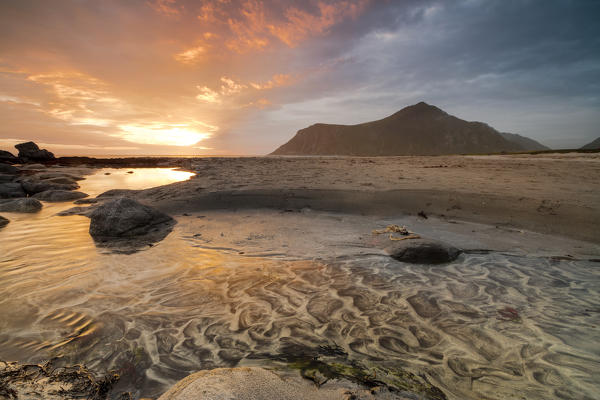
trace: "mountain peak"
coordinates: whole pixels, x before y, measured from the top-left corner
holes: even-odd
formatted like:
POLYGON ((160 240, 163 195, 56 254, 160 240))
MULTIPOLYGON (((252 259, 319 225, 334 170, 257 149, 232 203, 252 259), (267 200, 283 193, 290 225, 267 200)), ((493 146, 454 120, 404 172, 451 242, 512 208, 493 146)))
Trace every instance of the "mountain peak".
POLYGON ((424 102, 420 102, 404 108, 387 118, 355 125, 346 125, 316 124, 301 130, 289 141, 280 147, 272 154, 287 155, 347 155, 370 156, 425 155, 505 152, 521 151, 539 143, 520 136, 507 134, 503 135, 486 124, 465 121, 450 115, 437 107, 424 102))

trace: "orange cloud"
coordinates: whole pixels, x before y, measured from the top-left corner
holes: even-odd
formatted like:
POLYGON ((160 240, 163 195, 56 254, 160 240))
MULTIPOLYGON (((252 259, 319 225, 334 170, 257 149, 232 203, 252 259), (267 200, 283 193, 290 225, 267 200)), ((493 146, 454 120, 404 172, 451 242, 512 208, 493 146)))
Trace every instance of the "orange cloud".
POLYGON ((286 18, 286 22, 278 24, 272 24, 268 25, 268 29, 272 35, 276 37, 288 46, 293 47, 306 38, 313 35, 320 35, 326 33, 328 29, 347 18, 355 18, 364 11, 370 0, 364 0, 354 1, 344 0, 331 3, 321 2, 318 3, 319 15, 313 14, 294 7, 288 8, 285 13, 286 18))
POLYGON ((230 50, 238 53, 242 53, 252 50, 265 50, 275 38, 280 42, 290 47, 294 47, 307 38, 327 33, 330 28, 348 18, 355 18, 363 12, 371 0, 323 0, 317 2, 312 12, 293 6, 286 7, 282 14, 275 14, 263 0, 245 0, 235 7, 228 1, 221 1, 202 4, 196 19, 203 23, 203 28, 217 28, 228 30, 229 37, 224 39, 225 46, 230 50))
POLYGON ((175 60, 184 64, 194 64, 199 61, 200 56, 205 52, 205 48, 201 46, 196 46, 198 47, 191 48, 175 55, 174 56, 175 60))
POLYGON ((168 16, 172 17, 180 15, 180 8, 176 4, 176 0, 152 0, 147 2, 147 4, 158 13, 168 16))
POLYGON ((287 74, 276 74, 268 81, 262 84, 253 82, 249 83, 254 89, 261 90, 265 90, 289 85, 292 80, 291 76, 287 74))

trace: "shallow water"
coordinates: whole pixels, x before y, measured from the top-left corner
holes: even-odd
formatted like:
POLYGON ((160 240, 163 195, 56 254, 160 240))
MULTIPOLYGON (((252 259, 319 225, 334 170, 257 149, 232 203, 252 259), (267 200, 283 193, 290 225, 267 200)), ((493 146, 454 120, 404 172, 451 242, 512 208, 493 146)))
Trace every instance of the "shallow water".
MULTIPOLYGON (((206 249, 202 240, 185 230, 195 216, 181 217, 170 236, 155 246, 131 255, 116 254, 96 248, 88 233, 89 219, 80 216, 58 217, 53 215, 71 203, 49 204, 37 215, 7 215, 12 221, 0 234, 0 359, 35 361, 62 354, 71 362, 83 363, 97 372, 118 368, 122 376, 121 389, 134 391, 137 397, 156 397, 180 378, 199 369, 261 363, 306 349, 337 345, 353 359, 398 366, 426 374, 453 399, 561 398, 570 399, 597 398, 600 391, 600 270, 597 263, 521 257, 496 253, 463 255, 455 263, 432 267, 399 263, 382 256, 371 256, 302 261, 273 257, 246 257, 233 252, 206 249), (497 311, 509 307, 516 309, 520 317, 511 319, 497 311)), ((80 183, 83 191, 95 195, 109 188, 140 188, 154 186, 158 172, 137 170, 128 176, 122 169, 105 176, 102 171, 80 183)), ((160 183, 184 179, 190 175, 172 175, 160 183)))

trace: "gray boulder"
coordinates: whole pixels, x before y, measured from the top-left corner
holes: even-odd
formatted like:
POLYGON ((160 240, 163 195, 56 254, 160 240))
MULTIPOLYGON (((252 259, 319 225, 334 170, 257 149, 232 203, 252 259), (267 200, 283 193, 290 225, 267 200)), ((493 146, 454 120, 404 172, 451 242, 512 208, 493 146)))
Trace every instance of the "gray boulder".
POLYGON ((15 163, 19 162, 18 161, 17 157, 16 157, 11 153, 7 151, 1 150, 0 151, 0 162, 15 163))
POLYGON ((62 183, 53 179, 56 179, 54 178, 68 179, 71 181, 77 181, 85 179, 85 178, 81 176, 68 173, 51 171, 49 172, 41 172, 36 174, 36 177, 43 180, 53 180, 53 182, 58 183, 62 183))
POLYGON ((0 217, 0 228, 1 228, 7 225, 10 221, 7 219, 1 216, 0 217))
POLYGON ((6 183, 11 182, 14 178, 15 180, 15 176, 11 174, 8 174, 0 173, 0 183, 6 183))
POLYGON ((418 239, 413 239, 391 242, 385 249, 390 256, 396 260, 409 263, 422 264, 437 264, 450 262, 456 259, 462 251, 445 243, 428 239, 420 238, 418 239))
POLYGON ((95 209, 91 214, 91 221, 89 231, 92 237, 97 240, 102 241, 110 240, 112 238, 128 238, 145 235, 149 234, 153 232, 173 225, 174 221, 171 217, 155 209, 142 204, 132 199, 121 197, 105 203, 95 209))
POLYGON ((19 173, 19 169, 9 164, 4 163, 0 163, 0 173, 8 174, 12 174, 15 175, 19 173))
POLYGON ((54 154, 44 149, 40 149, 36 143, 29 141, 31 142, 27 142, 15 145, 15 148, 19 151, 18 156, 21 160, 26 162, 31 161, 47 161, 54 160, 55 158, 54 154))
POLYGON ((76 191, 58 190, 49 190, 37 193, 33 197, 39 200, 50 202, 55 202, 70 201, 79 199, 89 196, 85 193, 76 191))
POLYGON ((17 198, 26 196, 26 194, 22 187, 21 183, 15 182, 8 182, 6 183, 0 183, 0 199, 17 198))
POLYGON ((4 200, 0 201, 0 211, 7 212, 11 212, 32 213, 40 211, 42 208, 42 204, 37 199, 31 198, 20 198, 18 199, 8 200, 4 200))
POLYGON ((66 184, 62 183, 54 183, 47 180, 28 179, 22 181, 21 184, 26 193, 30 195, 46 191, 55 190, 59 190, 66 191, 75 190, 79 188, 78 184, 74 182, 66 184))

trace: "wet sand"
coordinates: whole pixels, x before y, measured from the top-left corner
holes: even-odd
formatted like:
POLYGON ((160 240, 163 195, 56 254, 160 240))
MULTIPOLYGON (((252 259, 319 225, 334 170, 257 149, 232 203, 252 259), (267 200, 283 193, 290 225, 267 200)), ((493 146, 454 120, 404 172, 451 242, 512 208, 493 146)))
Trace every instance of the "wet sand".
POLYGON ((593 398, 598 392, 598 287, 598 237, 599 159, 593 155, 538 156, 355 158, 246 158, 192 160, 189 168, 198 174, 190 180, 145 190, 124 192, 170 213, 179 222, 165 241, 133 255, 120 255, 97 249, 87 233, 88 220, 82 216, 49 217, 38 227, 17 224, 18 239, 4 235, 5 252, 0 261, 4 301, 0 302, 0 313, 6 317, 0 338, 1 357, 33 362, 59 352, 71 363, 84 362, 95 371, 120 370, 123 386, 137 397, 158 396, 183 377, 195 371, 220 367, 287 365, 297 354, 321 357, 322 348, 336 348, 335 362, 359 362, 382 367, 394 366, 425 376, 451 399, 560 398, 593 398), (392 261, 375 243, 378 236, 371 232, 391 224, 405 225, 419 234, 448 242, 467 251, 454 262, 436 267, 392 261), (513 214, 515 190, 524 196, 517 214, 513 214), (495 199, 494 208, 480 201, 485 196, 495 199), (428 219, 415 215, 423 209, 428 219))

